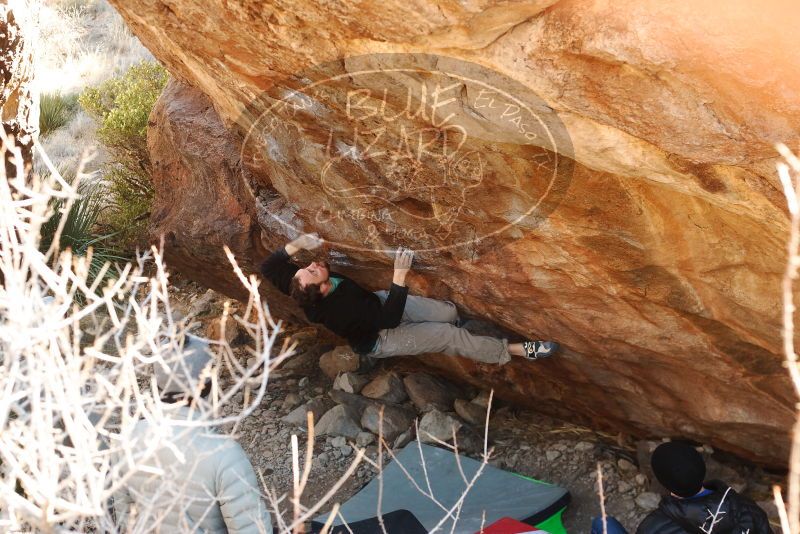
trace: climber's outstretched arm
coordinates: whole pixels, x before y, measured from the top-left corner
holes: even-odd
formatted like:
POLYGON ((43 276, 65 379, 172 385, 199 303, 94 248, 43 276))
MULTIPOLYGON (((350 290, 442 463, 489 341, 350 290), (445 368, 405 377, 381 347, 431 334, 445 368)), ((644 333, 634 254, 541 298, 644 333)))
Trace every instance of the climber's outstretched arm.
POLYGON ((395 258, 393 281, 386 299, 382 306, 380 315, 378 318, 377 325, 379 329, 396 328, 401 322, 407 299, 408 293, 408 289, 405 285, 405 279, 413 261, 414 251, 400 247, 397 251, 395 258))
POLYGON ((261 265, 261 274, 281 291, 288 295, 290 292, 290 282, 299 268, 290 262, 290 257, 300 250, 312 250, 317 248, 322 244, 323 240, 316 234, 305 234, 272 253, 261 265))

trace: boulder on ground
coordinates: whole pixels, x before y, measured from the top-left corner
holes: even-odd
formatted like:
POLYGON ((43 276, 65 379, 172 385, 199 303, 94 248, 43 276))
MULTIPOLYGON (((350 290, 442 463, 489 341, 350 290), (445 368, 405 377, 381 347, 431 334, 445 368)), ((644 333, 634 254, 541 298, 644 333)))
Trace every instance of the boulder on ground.
POLYGON ((453 435, 459 431, 463 426, 462 422, 455 418, 438 410, 434 409, 425 414, 420 422, 419 429, 419 440, 425 443, 435 443, 439 441, 447 442, 453 440, 453 435))
POLYGON ((413 438, 414 434, 414 428, 412 427, 397 437, 394 442, 392 448, 395 449, 401 449, 410 443, 413 438))
POLYGON ((478 404, 461 399, 455 399, 454 404, 455 412, 463 419, 470 424, 478 426, 484 426, 486 421, 487 408, 479 405, 478 404))
POLYGON ((358 371, 360 360, 359 356, 355 353, 347 346, 339 346, 327 352, 320 357, 319 364, 322 371, 331 379, 335 379, 340 373, 353 372, 358 371))
MULTIPOLYGON (((482 390, 470 401, 473 403, 484 408, 484 409, 489 406, 490 392, 489 390, 482 390)), ((492 401, 496 400, 493 397, 492 401)))
POLYGON ((375 435, 370 432, 365 431, 358 434, 355 440, 357 446, 361 447, 365 447, 375 442, 375 435))
POLYGON ((377 404, 371 404, 364 410, 361 420, 362 427, 379 436, 381 432, 385 440, 390 443, 401 434, 409 429, 415 418, 415 413, 396 406, 387 405, 381 406, 377 404), (383 416, 381 421, 381 409, 383 409, 383 416))
POLYGON ((351 372, 346 372, 339 375, 334 382, 333 387, 334 390, 340 390, 347 393, 356 394, 362 390, 369 380, 367 377, 351 372))
POLYGON ((211 340, 216 341, 224 341, 230 345, 238 336, 241 329, 237 321, 229 317, 225 321, 224 339, 223 340, 222 323, 222 317, 219 317, 212 320, 208 325, 206 329, 206 337, 211 340))
POLYGON ((402 402, 408 398, 406 392, 403 382, 397 374, 393 372, 388 372, 375 378, 366 385, 360 393, 366 397, 396 404, 402 402))
POLYGON ((362 430, 359 425, 352 416, 352 412, 343 405, 337 405, 323 415, 316 426, 316 434, 319 436, 327 435, 334 436, 343 436, 354 440, 362 430))
POLYGON ((356 419, 360 419, 361 415, 368 406, 376 403, 377 402, 355 394, 349 393, 339 390, 333 390, 329 392, 330 398, 336 403, 346 405, 356 419))
POLYGON ((453 410, 453 404, 456 397, 455 387, 442 380, 425 373, 413 373, 405 377, 403 381, 407 392, 412 401, 419 410, 423 412, 427 412, 432 410, 449 411, 453 410))
POLYGON ((318 398, 319 399, 314 399, 303 405, 297 407, 285 416, 281 418, 283 422, 298 426, 305 429, 307 425, 307 412, 312 411, 315 425, 319 422, 322 416, 326 411, 329 405, 322 399, 318 398))
POLYGON ((200 316, 210 311, 213 302, 216 297, 215 291, 209 288, 203 295, 196 298, 192 303, 189 310, 189 316, 200 316))

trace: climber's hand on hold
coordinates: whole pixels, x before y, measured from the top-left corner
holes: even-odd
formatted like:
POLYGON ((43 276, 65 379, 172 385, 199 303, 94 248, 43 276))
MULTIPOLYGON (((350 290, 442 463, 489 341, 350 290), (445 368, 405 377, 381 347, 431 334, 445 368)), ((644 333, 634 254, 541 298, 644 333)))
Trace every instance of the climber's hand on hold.
POLYGON ((397 250, 395 257, 393 283, 400 286, 404 286, 406 276, 413 262, 414 253, 412 250, 401 247, 397 250))
POLYGON ((313 250, 321 246, 324 241, 318 234, 315 233, 305 234, 299 237, 285 246, 287 252, 290 256, 294 254, 299 250, 313 250))

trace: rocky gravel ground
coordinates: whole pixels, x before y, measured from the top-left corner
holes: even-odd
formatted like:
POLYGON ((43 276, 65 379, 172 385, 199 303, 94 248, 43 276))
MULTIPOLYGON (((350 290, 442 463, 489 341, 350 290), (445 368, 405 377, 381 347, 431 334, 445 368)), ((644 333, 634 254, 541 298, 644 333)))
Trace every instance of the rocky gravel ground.
MULTIPOLYGON (((235 435, 275 496, 290 495, 292 483, 291 435, 298 435, 302 469, 307 432, 305 424, 307 410, 315 415, 314 457, 308 485, 302 499, 306 505, 317 501, 330 490, 350 466, 358 450, 364 449, 369 460, 377 461, 378 414, 383 407, 383 435, 391 447, 402 447, 415 437, 430 442, 435 438, 451 442, 454 428, 461 452, 479 459, 484 445, 484 427, 488 392, 450 383, 443 378, 418 371, 410 371, 398 361, 382 361, 368 371, 358 357, 316 328, 288 325, 282 335, 298 343, 297 353, 270 375, 267 395, 255 411, 238 426, 225 429, 235 435)), ((637 441, 622 435, 613 436, 494 401, 488 429, 488 443, 493 452, 490 461, 492 465, 568 488, 573 498, 563 519, 569 532, 587 531, 592 517, 601 513, 596 480, 599 464, 606 498, 606 510, 632 532, 647 513, 657 506, 662 490, 649 472, 648 457, 658 441, 637 441)), ((782 478, 701 445, 707 459, 709 479, 720 478, 758 502, 766 509, 777 527, 777 512, 770 501, 771 485, 782 482, 782 478)), ((207 334, 215 334, 212 319, 220 313, 223 298, 211 291, 204 293, 192 283, 179 283, 173 293, 178 308, 198 316, 207 334)), ((327 511, 334 502, 343 502, 371 480, 378 471, 364 461, 320 510, 327 511)), ((247 338, 229 331, 235 353, 245 362, 247 338)), ((227 414, 240 410, 244 397, 240 394, 234 404, 225 408, 227 414)), ((278 504, 283 512, 289 509, 287 497, 278 504)))

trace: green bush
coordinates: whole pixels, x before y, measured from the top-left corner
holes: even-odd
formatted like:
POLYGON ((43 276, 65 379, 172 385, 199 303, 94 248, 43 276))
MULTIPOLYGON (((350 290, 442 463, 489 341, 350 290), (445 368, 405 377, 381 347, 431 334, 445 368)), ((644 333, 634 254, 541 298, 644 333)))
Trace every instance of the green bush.
POLYGON ((153 197, 153 188, 150 176, 151 166, 146 144, 146 133, 149 114, 168 79, 168 73, 160 64, 152 62, 142 62, 133 66, 121 76, 110 79, 98 86, 88 88, 78 97, 81 106, 99 121, 98 138, 112 153, 114 161, 103 168, 110 209, 104 215, 104 221, 120 247, 129 250, 142 244, 153 197))
POLYGON ((41 136, 46 137, 56 130, 66 125, 76 113, 77 109, 77 95, 63 95, 59 92, 41 94, 40 102, 40 110, 39 127, 41 136))

